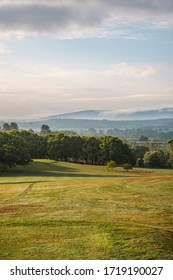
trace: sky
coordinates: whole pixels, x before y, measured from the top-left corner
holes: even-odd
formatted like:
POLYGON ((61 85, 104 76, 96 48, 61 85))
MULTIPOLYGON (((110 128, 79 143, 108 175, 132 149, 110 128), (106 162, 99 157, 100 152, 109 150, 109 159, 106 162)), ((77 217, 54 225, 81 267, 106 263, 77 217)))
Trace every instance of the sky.
POLYGON ((55 0, 0 0, 0 119, 33 119, 51 115, 84 110, 111 110, 117 113, 124 112, 130 112, 153 109, 168 108, 173 107, 173 0, 167 0, 55 0))

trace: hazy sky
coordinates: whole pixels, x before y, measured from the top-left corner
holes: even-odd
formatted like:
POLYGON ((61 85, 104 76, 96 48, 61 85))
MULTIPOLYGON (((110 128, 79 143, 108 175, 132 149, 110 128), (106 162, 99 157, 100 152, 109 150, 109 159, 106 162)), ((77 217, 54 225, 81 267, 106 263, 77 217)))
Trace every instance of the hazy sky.
POLYGON ((112 110, 118 112, 173 107, 173 0, 60 0, 0 0, 0 119, 21 118, 32 118, 75 111, 92 109, 101 110, 112 110))

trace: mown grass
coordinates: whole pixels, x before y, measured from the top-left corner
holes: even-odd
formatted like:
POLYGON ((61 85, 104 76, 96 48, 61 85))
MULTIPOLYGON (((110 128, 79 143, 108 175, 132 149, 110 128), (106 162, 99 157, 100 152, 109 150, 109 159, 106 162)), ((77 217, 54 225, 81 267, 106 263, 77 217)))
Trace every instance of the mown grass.
POLYGON ((127 259, 173 259, 173 171, 137 169, 127 172, 117 167, 115 171, 106 170, 106 167, 58 162, 47 160, 36 160, 30 166, 18 167, 12 171, 0 176, 0 259, 127 259))

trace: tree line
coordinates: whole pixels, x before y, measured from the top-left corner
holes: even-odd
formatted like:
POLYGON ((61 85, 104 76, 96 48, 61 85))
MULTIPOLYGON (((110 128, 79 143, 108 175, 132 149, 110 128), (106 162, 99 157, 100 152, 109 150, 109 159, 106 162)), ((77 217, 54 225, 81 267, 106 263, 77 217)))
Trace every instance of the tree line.
MULTIPOLYGON (((98 129, 90 127, 91 128, 83 129, 78 129, 72 132, 74 133, 78 133, 81 135, 96 136, 98 137, 107 135, 109 136, 113 136, 128 139, 128 140, 145 141, 151 140, 158 141, 168 141, 173 138, 173 130, 168 129, 165 127, 154 127, 156 128, 149 127, 145 127, 137 128, 139 127, 129 129, 125 129, 111 128, 98 129)), ((19 128, 18 124, 15 122, 8 123, 6 122, 2 124, 2 128, 0 127, 3 131, 7 131, 13 129, 18 130, 19 128)), ((48 125, 44 123, 41 127, 40 133, 43 134, 47 134, 51 133, 51 131, 48 125)), ((31 122, 31 126, 32 128, 32 124, 31 122)))
POLYGON ((32 131, 20 130, 9 130, 5 131, 0 131, 0 170, 5 172, 8 167, 14 167, 19 164, 22 165, 28 164, 35 158, 50 159, 80 163, 104 165, 109 162, 113 161, 120 166, 127 163, 133 166, 159 168, 166 168, 172 166, 172 156, 171 149, 173 152, 173 142, 170 141, 170 151, 162 149, 150 149, 146 145, 141 145, 126 143, 117 137, 113 136, 104 136, 100 137, 75 135, 66 135, 63 133, 54 133, 46 134, 35 133, 32 131))

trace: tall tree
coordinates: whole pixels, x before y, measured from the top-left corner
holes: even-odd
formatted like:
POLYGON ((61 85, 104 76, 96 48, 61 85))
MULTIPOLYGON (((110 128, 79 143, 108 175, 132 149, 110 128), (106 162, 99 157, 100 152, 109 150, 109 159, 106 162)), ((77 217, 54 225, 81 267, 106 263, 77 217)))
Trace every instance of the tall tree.
POLYGON ((144 164, 146 167, 153 168, 166 168, 168 166, 168 162, 169 158, 168 154, 164 153, 164 151, 160 150, 156 150, 147 152, 146 153, 144 156, 144 164))
POLYGON ((92 136, 85 136, 84 138, 83 136, 84 142, 83 147, 83 151, 84 159, 88 162, 92 164, 97 164, 99 162, 100 152, 100 139, 96 137, 92 136))
POLYGON ((15 133, 15 131, 11 130, 13 131, 5 132, 0 132, 0 169, 1 171, 5 171, 8 167, 11 168, 16 166, 17 165, 23 165, 27 164, 31 162, 31 159, 28 148, 26 143, 19 134, 15 133))
POLYGON ((19 129, 17 123, 15 122, 11 122, 10 126, 10 130, 18 130, 19 129))
POLYGON ((44 124, 41 126, 41 132, 40 133, 44 135, 52 133, 51 132, 51 131, 48 125, 44 124))
POLYGON ((111 136, 105 136, 100 138, 101 140, 100 149, 101 147, 101 162, 104 164, 108 161, 112 160, 116 162, 117 164, 130 163, 132 160, 132 156, 131 151, 127 144, 122 142, 119 138, 111 136))
POLYGON ((3 130, 5 131, 10 130, 10 125, 8 123, 4 123, 3 126, 3 130))

